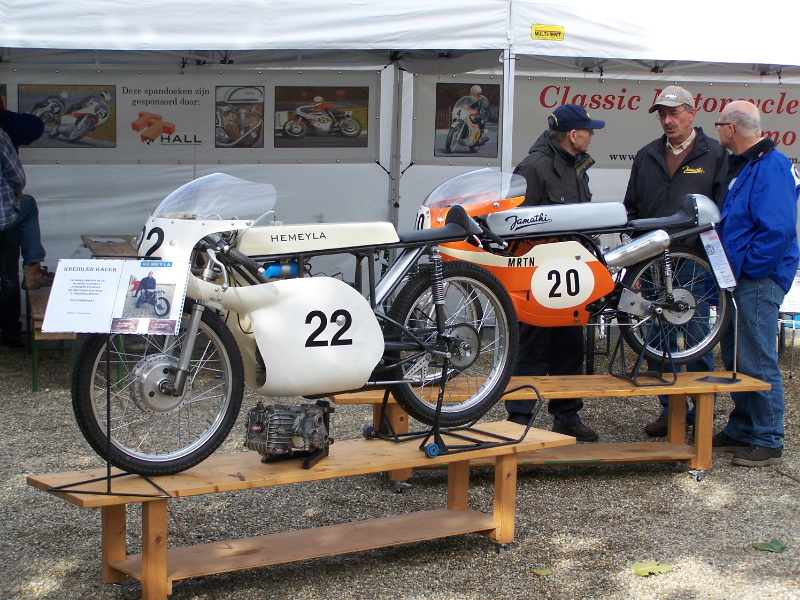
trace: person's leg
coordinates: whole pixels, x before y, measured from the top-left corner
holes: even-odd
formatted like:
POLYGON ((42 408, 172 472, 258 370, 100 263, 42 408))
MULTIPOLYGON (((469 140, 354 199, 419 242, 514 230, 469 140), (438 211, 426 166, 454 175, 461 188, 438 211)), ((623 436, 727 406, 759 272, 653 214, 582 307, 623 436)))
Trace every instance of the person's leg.
MULTIPOLYGON (((736 440, 768 448, 781 448, 784 435, 784 396, 782 375, 778 362, 776 335, 779 308, 784 296, 782 289, 770 278, 758 280, 740 279, 734 292, 738 310, 737 371, 771 384, 771 389, 767 391, 732 393, 734 407, 724 430, 725 434, 736 440)), ((723 340, 723 358, 728 369, 733 367, 733 324, 723 340)))
POLYGON ((41 263, 47 255, 41 241, 41 234, 39 222, 39 213, 37 204, 35 200, 32 196, 25 194, 20 197, 19 202, 19 214, 15 223, 19 233, 19 241, 21 249, 23 264, 41 263))
POLYGON ((19 263, 20 249, 17 228, 13 226, 0 232, 0 332, 2 336, 1 343, 9 347, 23 347, 24 345, 21 334, 21 307, 19 273, 19 263))
MULTIPOLYGON (((583 374, 585 350, 585 340, 582 326, 551 328, 549 337, 551 360, 548 375, 578 375, 583 374)), ((554 418, 554 425, 566 428, 579 424, 581 420, 578 414, 583 407, 583 398, 571 398, 569 399, 556 399, 548 401, 548 411, 554 418)))
MULTIPOLYGON (((513 375, 520 376, 539 376, 548 374, 550 359, 550 347, 551 329, 531 325, 519 322, 519 347, 517 364, 513 375)), ((523 424, 528 422, 536 404, 536 400, 505 401, 505 406, 509 416, 509 420, 523 424)))

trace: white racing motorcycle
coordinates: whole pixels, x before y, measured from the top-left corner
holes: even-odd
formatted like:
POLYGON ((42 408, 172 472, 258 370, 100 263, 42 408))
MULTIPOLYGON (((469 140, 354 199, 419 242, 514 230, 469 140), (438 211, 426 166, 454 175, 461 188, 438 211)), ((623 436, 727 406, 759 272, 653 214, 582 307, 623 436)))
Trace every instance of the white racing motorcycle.
MULTIPOLYGON (((294 226, 260 222, 276 203, 275 188, 216 173, 188 183, 163 200, 144 226, 138 251, 142 259, 187 262, 191 265, 183 321, 178 335, 91 335, 82 346, 73 377, 73 406, 80 429, 96 452, 124 471, 146 475, 172 474, 192 467, 211 455, 227 437, 240 411, 245 384, 260 396, 317 398, 368 387, 389 388, 400 405, 420 422, 448 427, 472 422, 487 412, 503 394, 516 360, 517 316, 509 294, 495 276, 477 265, 456 261, 442 263, 437 244, 481 237, 483 231, 460 206, 452 208, 443 227, 399 234, 390 223, 318 223, 294 226), (330 276, 310 276, 309 260, 322 255, 351 255, 356 265, 352 283, 330 276), (397 249, 397 258, 379 278, 382 255, 389 249, 397 249)), ((308 439, 325 438, 320 414, 295 415, 292 407, 275 407, 274 414, 260 404, 248 417, 248 436, 257 436, 248 446, 267 456, 287 448, 269 437, 275 416, 289 420, 289 438, 299 435, 290 424, 302 421, 308 439)))

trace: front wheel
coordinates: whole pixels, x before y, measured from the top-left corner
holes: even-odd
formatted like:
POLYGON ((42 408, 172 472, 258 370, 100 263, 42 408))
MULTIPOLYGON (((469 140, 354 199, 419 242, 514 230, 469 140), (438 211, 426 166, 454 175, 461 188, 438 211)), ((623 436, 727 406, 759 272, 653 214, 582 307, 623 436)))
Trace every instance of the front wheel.
POLYGON ((732 313, 732 301, 730 293, 718 287, 708 260, 697 248, 677 244, 665 252, 627 268, 623 281, 623 286, 641 297, 651 307, 647 314, 618 313, 622 336, 635 352, 640 353, 644 347, 644 356, 651 361, 661 361, 668 350, 676 366, 692 363, 711 351, 723 335, 732 313), (668 294, 667 281, 671 281, 672 295, 668 294), (661 327, 655 313, 661 311, 661 327), (671 269, 667 269, 667 255, 671 263, 671 269))
MULTIPOLYGON (((393 376, 410 382, 394 386, 392 392, 399 405, 417 420, 429 425, 434 424, 437 403, 442 386, 444 395, 439 424, 445 427, 457 426, 479 419, 499 400, 507 385, 516 362, 518 329, 516 313, 508 293, 496 277, 481 267, 470 263, 455 261, 443 263, 443 306, 444 332, 440 335, 437 331, 436 305, 431 285, 431 267, 423 268, 405 284, 389 311, 389 316, 406 327, 415 338, 429 344, 429 350, 405 350, 392 357, 399 362, 393 376), (445 359, 443 352, 450 352, 450 357, 445 359)), ((400 334, 401 339, 410 340, 409 334, 400 334)))
POLYGON ((237 418, 243 397, 243 372, 241 356, 234 338, 220 317, 206 309, 203 314, 189 365, 189 373, 184 393, 177 397, 168 394, 161 385, 172 381, 183 350, 189 315, 184 314, 179 335, 94 335, 89 336, 81 349, 73 375, 72 392, 73 409, 81 432, 94 450, 113 465, 127 472, 150 476, 174 474, 196 465, 212 454, 226 438, 237 418), (107 454, 107 413, 110 417, 110 454, 107 454))
POLYGON ((297 118, 296 119, 292 119, 286 122, 283 127, 283 132, 285 136, 292 138, 303 138, 308 132, 308 127, 304 120, 297 118))
POLYGON ((463 121, 458 121, 457 123, 453 124, 448 132, 445 146, 448 153, 455 153, 459 146, 459 142, 463 135, 463 132, 465 125, 463 121))
POLYGON ((362 130, 362 125, 358 120, 352 117, 346 117, 341 122, 339 126, 342 136, 350 138, 354 138, 359 136, 362 130))
POLYGON ((161 318, 169 314, 170 310, 170 303, 168 299, 163 296, 159 295, 156 299, 154 305, 154 311, 157 316, 161 318))
POLYGON ((84 116, 79 118, 73 129, 68 136, 68 142, 77 142, 79 141, 94 129, 95 122, 88 116, 84 116))

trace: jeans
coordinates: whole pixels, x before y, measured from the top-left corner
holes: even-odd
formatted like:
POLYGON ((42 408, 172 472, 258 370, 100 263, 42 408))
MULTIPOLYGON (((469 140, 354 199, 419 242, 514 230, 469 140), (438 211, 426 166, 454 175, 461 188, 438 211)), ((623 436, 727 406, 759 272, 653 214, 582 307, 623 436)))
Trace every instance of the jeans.
MULTIPOLYGON (((520 340, 518 361, 514 374, 526 376, 565 375, 583 374, 584 348, 584 332, 582 326, 551 327, 541 327, 520 323, 520 340)), ((582 423, 578 413, 584 406, 582 398, 554 399, 548 402, 548 411, 554 418, 554 424, 563 427, 571 427, 582 423)), ((530 416, 536 404, 535 400, 505 401, 506 409, 510 415, 530 416)))
MULTIPOLYGON (((782 447, 784 435, 784 415, 785 403, 782 374, 779 366, 776 336, 779 308, 786 294, 770 277, 758 280, 740 279, 733 295, 737 305, 738 323, 737 371, 768 383, 773 387, 767 391, 740 392, 730 393, 735 406, 723 431, 729 436, 741 442, 772 448, 782 447)), ((721 342, 723 361, 726 369, 733 370, 734 344, 734 322, 733 319, 721 342)))
POLYGON ((0 231, 0 330, 6 334, 17 333, 21 330, 20 316, 21 308, 19 268, 19 256, 20 252, 19 237, 19 231, 15 225, 0 231))
POLYGON ((21 249, 23 264, 29 264, 43 261, 46 255, 45 250, 41 242, 41 235, 39 223, 39 213, 36 201, 32 196, 26 194, 19 197, 19 213, 14 225, 18 229, 19 241, 19 245, 21 249))

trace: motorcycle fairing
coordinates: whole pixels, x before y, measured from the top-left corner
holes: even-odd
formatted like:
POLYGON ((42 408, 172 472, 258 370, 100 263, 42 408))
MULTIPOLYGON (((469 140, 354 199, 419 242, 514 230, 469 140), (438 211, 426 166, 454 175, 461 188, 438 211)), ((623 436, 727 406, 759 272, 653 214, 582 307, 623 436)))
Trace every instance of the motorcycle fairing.
MULTIPOLYGON (((255 339, 266 371, 259 375, 255 364, 246 364, 246 384, 256 393, 266 396, 305 396, 357 389, 364 385, 383 354, 384 342, 381 330, 368 301, 344 281, 328 277, 313 277, 276 281, 253 286, 223 288, 191 277, 188 294, 203 299, 211 305, 239 313, 242 318, 228 321, 238 341, 255 339)), ((243 356, 255 354, 243 351, 243 356)))
POLYGON ((582 325, 588 322, 590 314, 584 307, 609 293, 615 288, 615 282, 607 267, 579 242, 571 241, 540 243, 518 256, 502 256, 489 253, 463 242, 443 244, 439 248, 444 259, 463 260, 481 265, 497 276, 509 292, 516 308, 519 320, 526 323, 552 327, 582 325))
POLYGON ((484 216, 487 225, 491 231, 500 236, 507 236, 524 234, 533 236, 542 233, 591 230, 623 226, 628 222, 625 206, 619 202, 604 202, 602 203, 578 203, 574 204, 525 206, 502 212, 495 212, 484 216))

